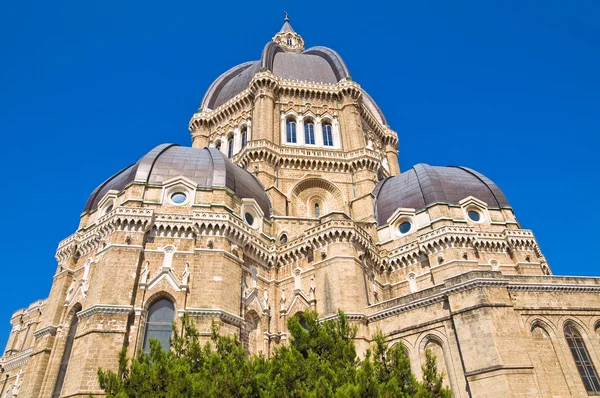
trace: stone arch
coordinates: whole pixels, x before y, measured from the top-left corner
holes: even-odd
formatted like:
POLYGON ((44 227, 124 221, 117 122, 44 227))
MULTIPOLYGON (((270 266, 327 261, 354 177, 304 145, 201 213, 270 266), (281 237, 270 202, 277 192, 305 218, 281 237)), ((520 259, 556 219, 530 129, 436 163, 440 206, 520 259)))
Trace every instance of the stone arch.
POLYGON ((177 309, 177 301, 175 297, 167 291, 162 290, 154 293, 147 298, 145 299, 143 307, 144 311, 147 311, 150 305, 151 305, 156 301, 162 298, 164 298, 168 299, 173 302, 175 309, 177 309))
POLYGON ((82 305, 77 301, 70 309, 67 313, 64 322, 69 324, 65 329, 66 333, 61 339, 62 347, 56 380, 54 385, 52 397, 61 395, 67 372, 69 369, 69 363, 71 358, 79 321, 78 314, 82 309, 82 305))
POLYGON ((421 364, 425 364, 426 356, 426 351, 429 350, 436 356, 436 364, 439 372, 444 372, 443 385, 452 388, 455 383, 453 382, 454 376, 453 368, 451 367, 452 361, 449 355, 449 351, 443 334, 438 331, 429 331, 422 337, 416 346, 419 347, 419 352, 421 364))
POLYGON ((538 381, 538 385, 542 396, 565 396, 570 395, 568 386, 556 347, 556 335, 550 325, 546 322, 538 318, 531 322, 530 332, 533 344, 530 356, 534 366, 534 370, 538 381))
POLYGON ((573 318, 566 318, 562 324, 563 335, 567 346, 571 354, 572 359, 571 363, 575 365, 576 373, 578 373, 579 385, 583 386, 589 395, 598 395, 600 392, 600 378, 597 371, 597 356, 594 351, 594 346, 589 339, 584 326, 577 320, 573 318))
POLYGON ((145 310, 142 318, 144 321, 144 327, 142 341, 142 346, 145 350, 149 349, 150 339, 156 339, 160 340, 164 348, 169 348, 169 341, 172 331, 172 322, 176 320, 177 314, 175 302, 167 293, 163 295, 155 295, 152 300, 147 300, 144 306, 145 310))
POLYGON ((261 351, 263 346, 261 338, 262 332, 260 321, 261 320, 259 314, 254 310, 249 310, 244 317, 244 328, 242 334, 242 343, 244 347, 247 351, 249 355, 257 354, 261 351))
POLYGON ((346 202, 343 194, 335 185, 321 178, 309 178, 300 182, 293 187, 289 196, 291 204, 291 215, 301 216, 303 217, 307 215, 313 217, 313 211, 312 207, 317 199, 320 201, 320 217, 333 211, 346 211, 346 202))
POLYGON ((600 318, 593 323, 593 329, 598 336, 600 337, 600 318))

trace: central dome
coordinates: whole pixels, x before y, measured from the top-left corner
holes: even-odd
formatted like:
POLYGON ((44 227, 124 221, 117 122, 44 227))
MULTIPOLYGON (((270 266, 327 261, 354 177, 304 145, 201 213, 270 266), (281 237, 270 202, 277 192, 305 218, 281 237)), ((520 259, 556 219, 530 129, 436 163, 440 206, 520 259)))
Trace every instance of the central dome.
MULTIPOLYGON (((333 85, 350 76, 349 70, 343 60, 337 52, 329 48, 321 46, 316 46, 303 51, 297 47, 291 48, 272 40, 264 47, 260 60, 242 63, 230 69, 217 78, 208 89, 201 103, 201 109, 216 109, 240 93, 248 87, 254 75, 261 71, 268 70, 281 79, 285 80, 307 82, 333 85)), ((388 124, 380 109, 368 94, 362 89, 365 104, 382 125, 388 124)), ((280 35, 285 33, 294 35, 300 40, 300 36, 295 33, 287 21, 274 40, 280 35)))

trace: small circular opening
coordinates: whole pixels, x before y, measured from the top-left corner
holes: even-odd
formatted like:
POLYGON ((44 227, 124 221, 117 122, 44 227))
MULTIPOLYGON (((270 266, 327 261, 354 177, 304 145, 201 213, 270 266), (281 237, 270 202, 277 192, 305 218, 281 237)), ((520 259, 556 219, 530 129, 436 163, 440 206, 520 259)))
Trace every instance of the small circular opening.
POLYGON ((247 223, 251 226, 254 224, 254 217, 248 212, 246 212, 245 215, 245 219, 247 223))
POLYGON ((107 214, 113 210, 113 205, 110 205, 106 208, 105 213, 106 214, 107 214))
POLYGON ((187 196, 185 193, 181 192, 176 192, 171 195, 171 201, 175 204, 183 204, 187 200, 187 196))
POLYGON ((468 216, 471 220, 475 222, 479 222, 481 220, 481 216, 480 213, 474 210, 469 210, 468 212, 468 216))
POLYGON ((412 226, 411 222, 405 221, 401 223, 399 227, 399 231, 401 234, 405 234, 409 232, 412 226))
POLYGON ((282 234, 280 238, 280 243, 283 244, 287 243, 288 242, 288 238, 286 234, 282 234))

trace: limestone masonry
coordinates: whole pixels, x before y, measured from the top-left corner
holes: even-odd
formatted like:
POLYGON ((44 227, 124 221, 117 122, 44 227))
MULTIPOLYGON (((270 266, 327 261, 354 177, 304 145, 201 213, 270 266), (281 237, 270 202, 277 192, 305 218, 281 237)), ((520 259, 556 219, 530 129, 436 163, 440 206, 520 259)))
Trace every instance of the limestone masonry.
POLYGON ((382 330, 391 344, 403 344, 418 378, 427 348, 434 352, 456 397, 566 397, 600 395, 596 366, 600 364, 600 278, 553 276, 532 231, 522 228, 501 189, 472 168, 417 165, 401 174, 398 161, 398 137, 373 99, 352 78, 342 58, 330 48, 305 46, 286 18, 283 28, 265 45, 259 60, 236 65, 213 82, 189 124, 192 147, 162 144, 100 185, 87 200, 77 231, 58 244, 56 272, 48 297, 14 313, 10 337, 0 361, 0 397, 85 397, 102 394, 96 376, 98 367, 116 369, 119 352, 125 344, 132 356, 156 337, 167 347, 172 322, 186 312, 196 321, 203 338, 208 339, 212 319, 227 333, 239 335, 249 352, 270 355, 287 340, 286 320, 312 309, 328 320, 341 308, 358 327, 357 348, 363 354, 377 329, 382 330))

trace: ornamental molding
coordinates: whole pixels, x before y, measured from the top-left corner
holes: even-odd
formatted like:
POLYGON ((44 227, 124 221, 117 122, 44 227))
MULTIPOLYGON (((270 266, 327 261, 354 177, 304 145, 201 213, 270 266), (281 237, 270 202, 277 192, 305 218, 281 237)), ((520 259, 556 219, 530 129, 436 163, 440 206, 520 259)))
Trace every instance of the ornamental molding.
POLYGON ((512 282, 508 284, 508 289, 511 291, 540 292, 573 293, 600 293, 600 285, 598 284, 589 285, 573 284, 563 284, 541 283, 520 283, 512 282))
POLYGON ((33 333, 34 337, 36 340, 40 338, 48 335, 53 336, 55 336, 58 328, 57 326, 50 325, 41 328, 37 330, 33 333))
MULTIPOLYGON (((444 301, 446 296, 442 293, 428 297, 419 299, 391 307, 374 313, 368 316, 367 318, 369 322, 375 322, 410 311, 430 306, 444 301)), ((387 303, 385 302, 381 302, 372 307, 376 307, 387 303)))
POLYGON ((276 258, 274 251, 274 245, 269 242, 244 222, 237 216, 227 213, 218 213, 212 212, 196 211, 193 215, 194 225, 197 235, 202 236, 224 236, 233 241, 239 246, 243 248, 244 256, 248 256, 256 260, 260 263, 270 266, 274 266, 276 258))
POLYGON ((201 109, 193 115, 189 123, 189 129, 191 133, 201 128, 206 128, 211 125, 217 129, 224 125, 228 124, 230 120, 237 117, 242 112, 247 112, 253 105, 254 100, 258 97, 267 95, 274 99, 278 95, 291 96, 304 99, 323 99, 327 101, 339 100, 344 97, 352 99, 358 106, 359 112, 362 117, 380 139, 384 145, 391 145, 397 148, 398 142, 397 134, 381 123, 364 103, 361 86, 356 83, 346 79, 334 84, 282 79, 267 70, 254 75, 248 87, 232 98, 214 109, 201 109))
POLYGON ((376 150, 365 148, 348 152, 344 152, 337 150, 328 150, 324 148, 292 147, 281 146, 266 140, 254 140, 248 142, 244 148, 233 157, 233 161, 242 167, 246 167, 252 162, 263 160, 279 167, 296 168, 307 170, 323 170, 344 172, 368 169, 374 171, 378 170, 385 156, 376 150))
POLYGON ((89 228, 81 229, 59 243, 55 257, 58 262, 62 263, 70 257, 77 256, 83 256, 97 249, 106 237, 116 231, 141 232, 145 232, 152 223, 153 214, 153 210, 144 208, 122 207, 118 207, 100 218, 93 224, 89 228))
POLYGON ((537 257, 541 257, 541 252, 532 231, 526 230, 505 229, 500 232, 492 232, 478 231, 472 226, 461 226, 452 225, 441 227, 420 236, 413 241, 387 251, 383 250, 380 252, 386 264, 393 269, 398 269, 404 266, 408 266, 419 262, 421 254, 432 255, 443 251, 448 248, 471 248, 482 251, 501 252, 508 252, 522 250, 531 250, 535 252, 537 257))
MULTIPOLYGON (((363 313, 345 313, 346 316, 349 321, 358 322, 365 324, 367 324, 369 320, 367 315, 363 313)), ((338 314, 330 314, 318 319, 318 322, 321 323, 328 321, 336 321, 340 319, 340 315, 338 314)))
POLYGON ((286 265, 292 264, 301 259, 306 257, 312 249, 313 252, 330 244, 336 242, 344 242, 355 243, 364 249, 363 256, 371 260, 376 263, 380 262, 378 251, 372 242, 372 237, 350 219, 343 213, 330 213, 325 218, 322 223, 308 230, 302 235, 287 243, 279 247, 277 261, 286 265))
POLYGON ((120 305, 100 304, 96 304, 78 312, 77 315, 80 321, 81 320, 97 314, 128 314, 133 310, 133 306, 129 305, 120 305))
POLYGON ((233 314, 221 309, 215 308, 185 308, 187 309, 178 311, 178 315, 181 317, 184 313, 188 313, 191 317, 202 318, 218 318, 224 322, 234 326, 239 327, 243 326, 245 322, 244 319, 237 315, 233 314))
POLYGON ((33 350, 33 347, 31 347, 21 352, 7 357, 5 356, 0 358, 0 364, 5 371, 9 371, 13 369, 20 368, 27 364, 30 358, 31 354, 33 350))

